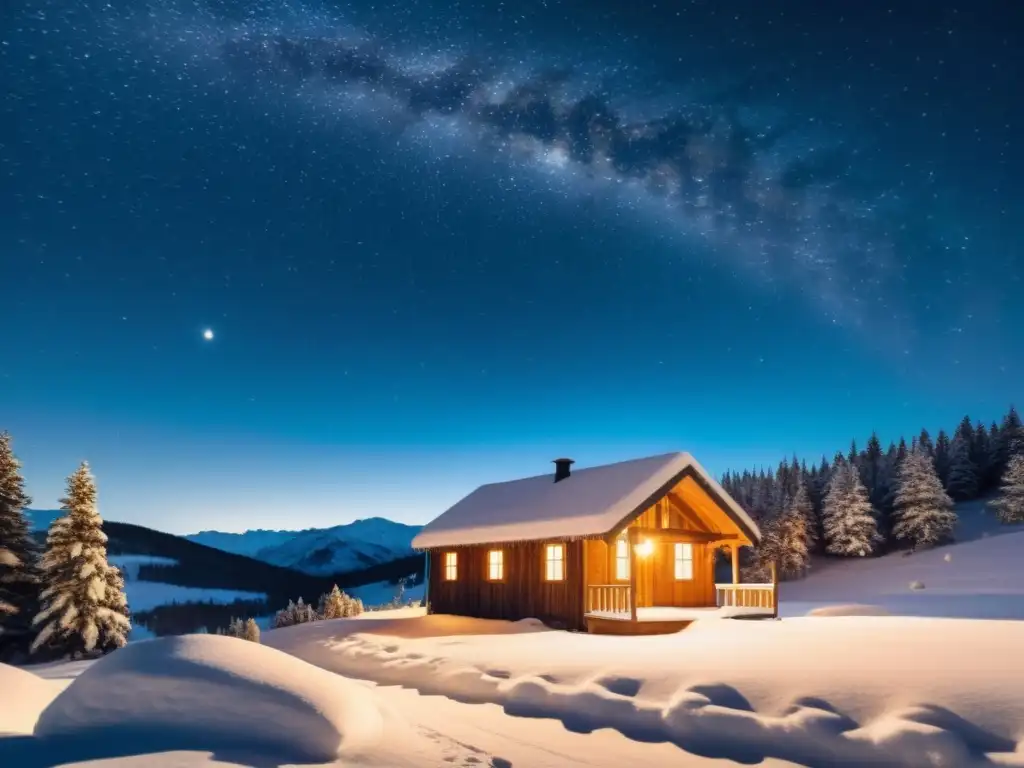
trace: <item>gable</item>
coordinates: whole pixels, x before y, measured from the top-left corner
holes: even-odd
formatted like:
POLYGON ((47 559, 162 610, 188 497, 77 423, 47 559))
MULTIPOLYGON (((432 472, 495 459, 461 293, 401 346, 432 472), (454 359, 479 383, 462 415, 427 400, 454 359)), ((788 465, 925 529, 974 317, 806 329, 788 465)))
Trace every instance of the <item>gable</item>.
POLYGON ((688 453, 673 453, 574 471, 568 478, 555 483, 552 474, 481 486, 426 526, 413 540, 413 548, 423 549, 521 541, 583 538, 606 535, 642 512, 668 493, 677 491, 684 504, 702 519, 728 524, 744 538, 753 542, 761 539, 757 526, 688 453))

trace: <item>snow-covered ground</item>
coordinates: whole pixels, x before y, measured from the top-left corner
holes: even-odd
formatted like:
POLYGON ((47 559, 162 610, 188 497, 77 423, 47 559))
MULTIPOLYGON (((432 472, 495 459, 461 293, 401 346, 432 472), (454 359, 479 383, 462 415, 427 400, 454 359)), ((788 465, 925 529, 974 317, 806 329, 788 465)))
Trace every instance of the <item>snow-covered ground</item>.
POLYGON ((1024 619, 1024 531, 1008 529, 1005 534, 985 536, 962 543, 911 554, 895 553, 879 558, 839 560, 816 560, 807 579, 780 584, 780 615, 785 616, 805 615, 822 609, 834 611, 836 605, 851 604, 872 607, 874 611, 904 616, 1010 619, 1024 619))
POLYGON ((544 630, 535 622, 506 623, 420 615, 410 608, 399 618, 364 617, 279 630, 265 635, 266 643, 337 673, 464 702, 497 704, 510 715, 558 720, 575 733, 611 728, 638 742, 670 742, 688 753, 749 763, 770 757, 807 765, 978 765, 995 758, 1024 766, 1024 748, 1014 754, 1024 737, 1024 666, 1018 663, 1024 632, 1024 622, 876 617, 799 618, 780 621, 700 621, 681 633, 658 637, 603 637, 544 630))
MULTIPOLYGON (((263 646, 217 636, 191 636, 134 644, 98 662, 36 666, 37 684, 18 683, 38 701, 67 687, 39 717, 34 736, 0 738, 0 764, 31 768, 89 759, 108 768, 218 765, 217 761, 256 766, 318 763, 333 766, 569 766, 678 765, 929 766, 1024 765, 1024 665, 1017 663, 1024 643, 1024 622, 876 617, 802 618, 757 622, 737 620, 699 623, 676 635, 656 637, 600 637, 547 630, 534 621, 512 623, 423 615, 422 609, 403 609, 265 632, 263 646)), ((11 711, 0 708, 0 731, 25 733, 29 707, 19 707, 20 727, 3 726, 11 711)))

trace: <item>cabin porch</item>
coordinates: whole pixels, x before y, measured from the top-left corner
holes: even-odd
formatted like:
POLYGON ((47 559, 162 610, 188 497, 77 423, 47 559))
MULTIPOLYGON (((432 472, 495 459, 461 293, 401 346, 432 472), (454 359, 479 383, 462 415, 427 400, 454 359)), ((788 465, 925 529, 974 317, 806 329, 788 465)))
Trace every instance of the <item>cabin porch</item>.
POLYGON ((584 618, 589 632, 599 634, 636 635, 664 634, 677 632, 697 620, 737 618, 769 618, 777 616, 777 581, 773 567, 771 581, 767 583, 740 583, 739 553, 741 542, 727 535, 717 536, 690 531, 658 531, 656 537, 640 529, 630 529, 613 542, 590 541, 585 549, 587 581, 585 585, 584 618), (731 583, 714 581, 716 552, 726 547, 731 555, 731 583), (591 583, 591 576, 620 576, 613 583, 591 583), (683 544, 690 560, 679 563, 679 544, 683 544), (608 567, 600 567, 602 559, 610 563, 608 567), (628 570, 628 580, 621 580, 628 570))

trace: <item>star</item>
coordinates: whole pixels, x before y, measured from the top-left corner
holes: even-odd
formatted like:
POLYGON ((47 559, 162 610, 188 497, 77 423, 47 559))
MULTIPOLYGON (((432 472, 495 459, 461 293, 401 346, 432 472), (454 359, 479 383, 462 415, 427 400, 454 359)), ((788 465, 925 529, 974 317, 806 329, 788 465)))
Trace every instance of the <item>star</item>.
POLYGON ((207 329, 203 331, 203 338, 207 341, 212 341, 214 338, 214 333, 211 329, 207 329))

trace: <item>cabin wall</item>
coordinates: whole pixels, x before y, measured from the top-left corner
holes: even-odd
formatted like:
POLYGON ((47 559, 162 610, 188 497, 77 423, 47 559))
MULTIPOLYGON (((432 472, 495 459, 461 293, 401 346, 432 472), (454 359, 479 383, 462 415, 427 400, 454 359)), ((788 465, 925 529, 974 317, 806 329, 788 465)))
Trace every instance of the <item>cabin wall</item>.
POLYGON ((480 618, 516 621, 526 618, 536 618, 555 628, 585 630, 583 603, 583 541, 546 541, 436 549, 430 551, 430 571, 429 600, 431 613, 460 615, 480 618), (565 580, 545 581, 545 546, 550 543, 562 543, 565 547, 565 580), (487 553, 495 549, 503 551, 504 579, 497 583, 487 579, 487 553), (458 572, 456 581, 446 581, 444 571, 444 552, 458 552, 458 572))

